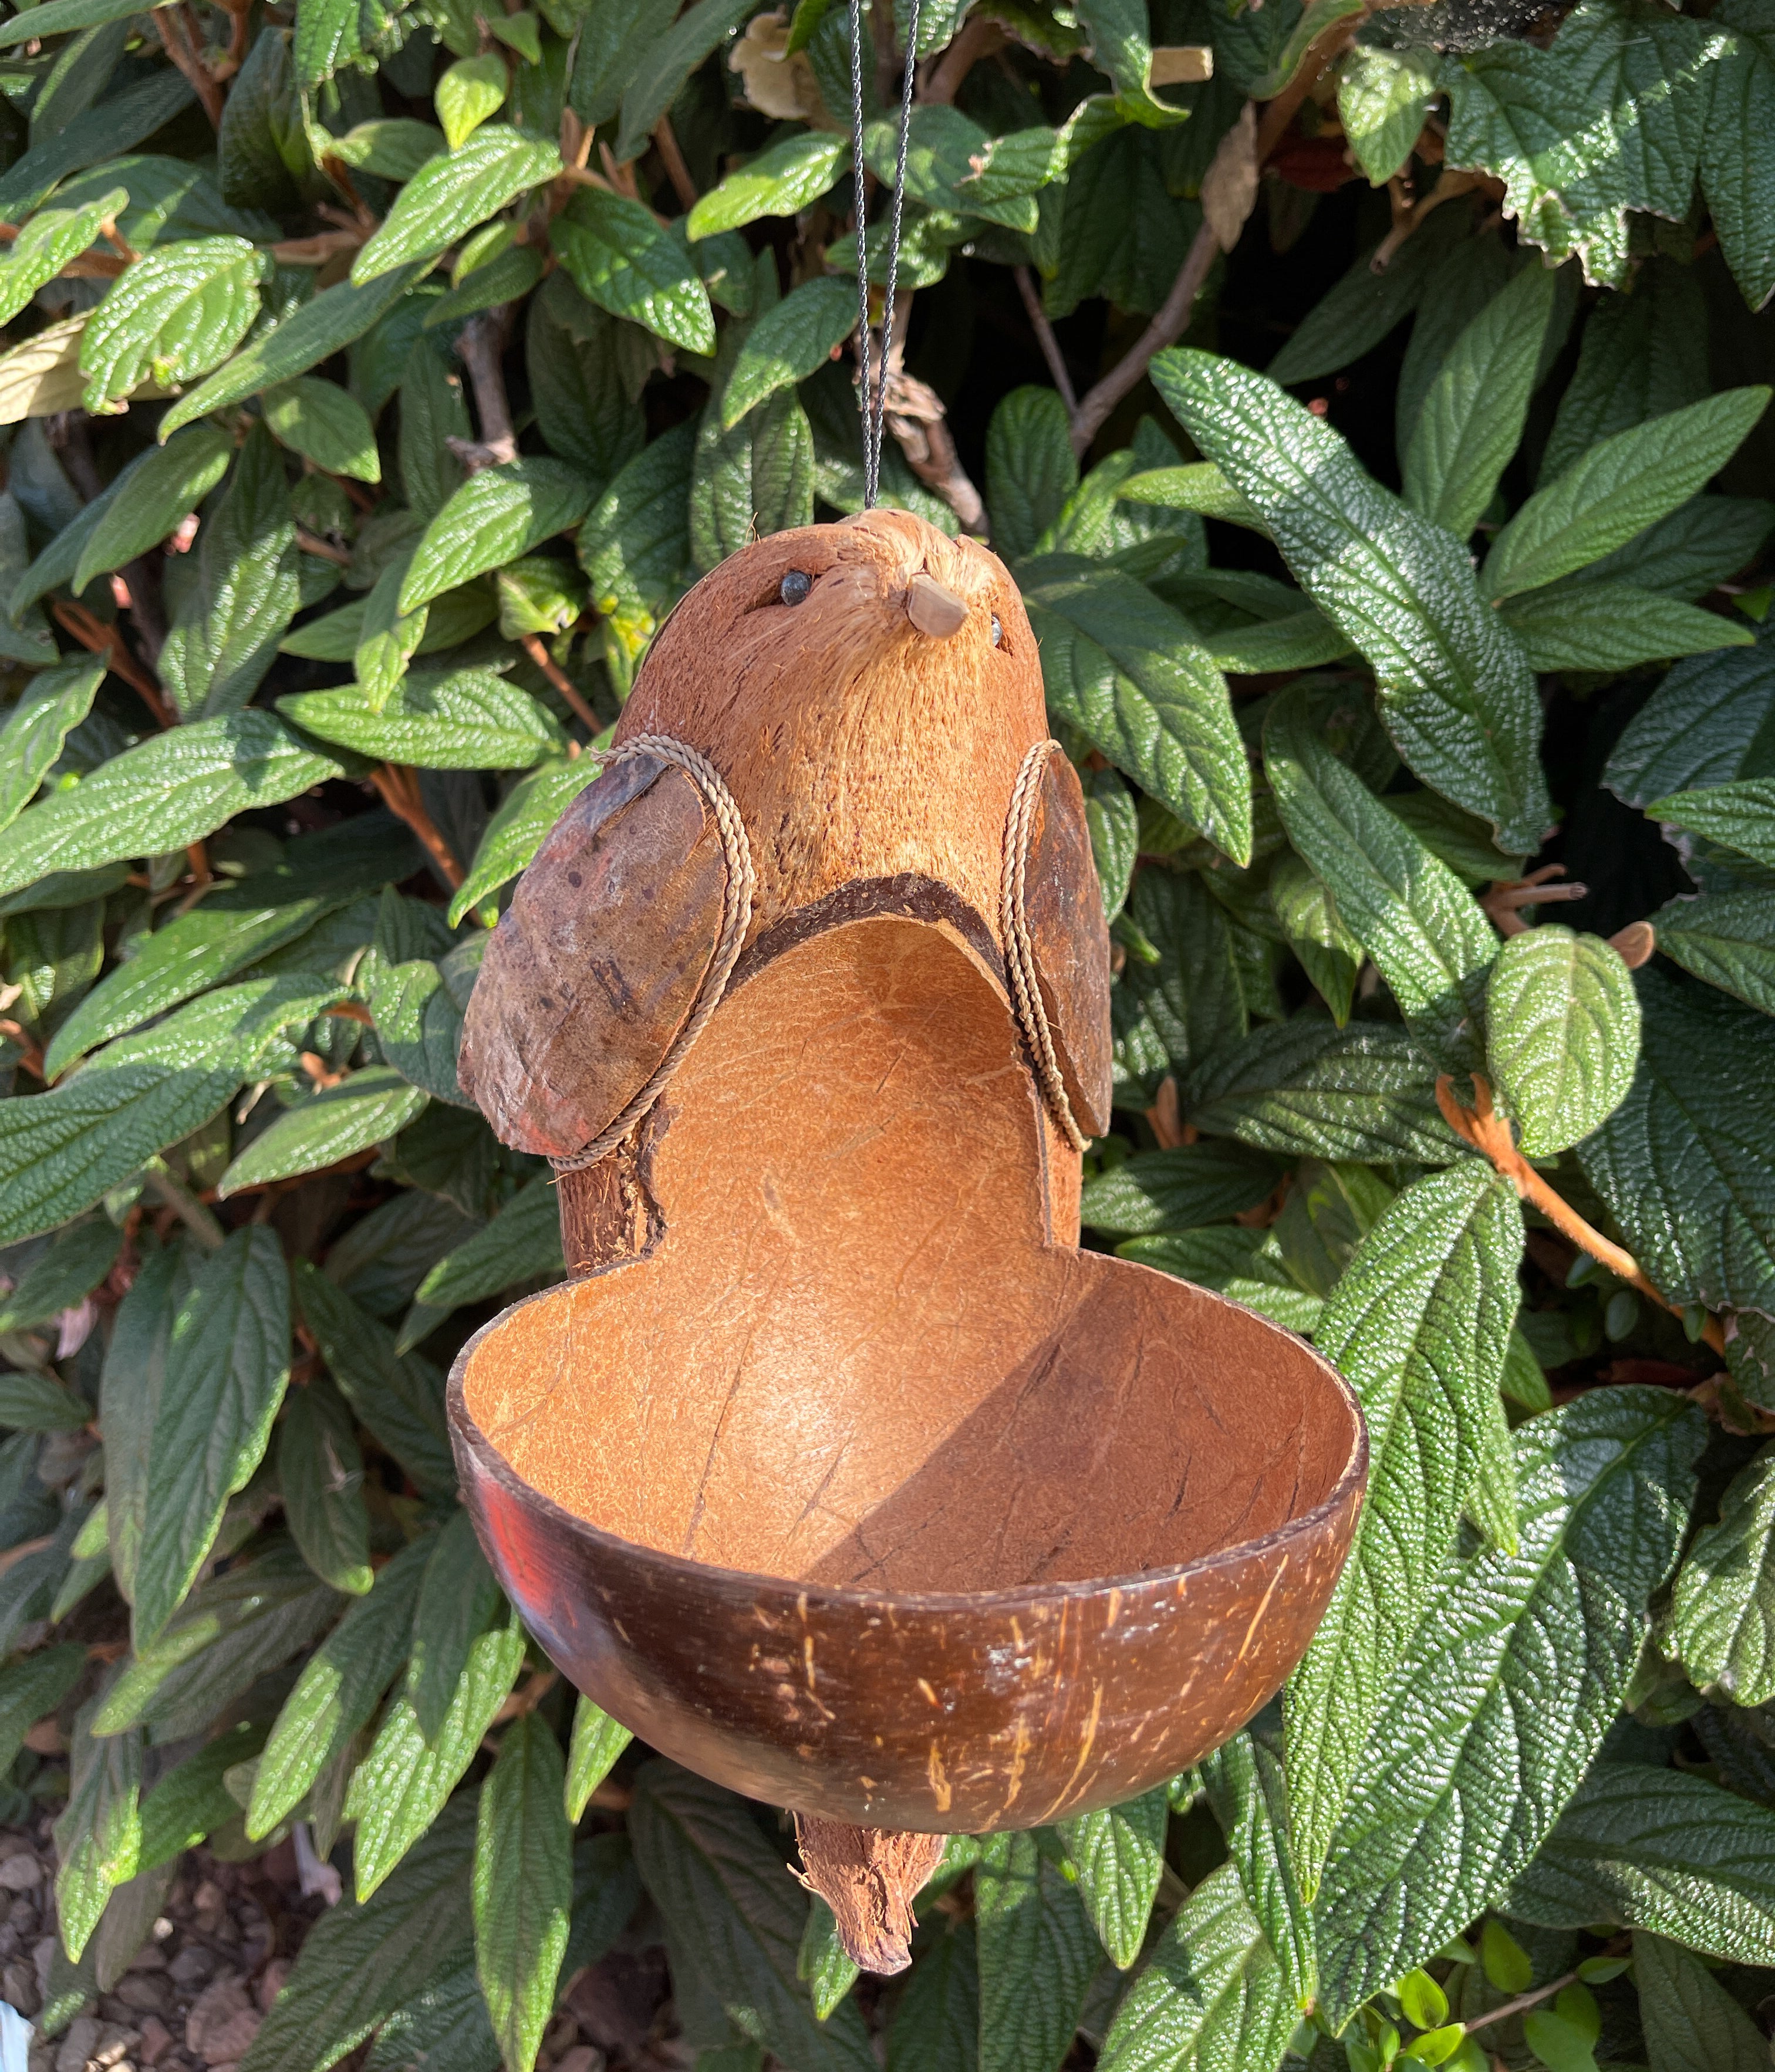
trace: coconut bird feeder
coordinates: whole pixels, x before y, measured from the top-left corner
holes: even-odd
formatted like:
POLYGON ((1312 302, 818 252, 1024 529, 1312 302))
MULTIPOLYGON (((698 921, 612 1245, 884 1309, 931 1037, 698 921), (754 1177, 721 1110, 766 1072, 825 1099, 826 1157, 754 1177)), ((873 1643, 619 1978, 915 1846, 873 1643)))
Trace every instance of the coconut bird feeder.
POLYGON ((533 1633, 579 1689, 659 1752, 738 1792, 794 1809, 807 1881, 830 1900, 851 1954, 878 1971, 904 1965, 913 1897, 951 1834, 1033 1827, 1125 1800, 1181 1772, 1231 1735, 1272 1696, 1306 1647, 1343 1564, 1365 1486, 1366 1434, 1350 1392, 1302 1340, 1212 1292, 1077 1244, 1083 1145, 1110 1125, 1109 947, 1078 778, 1047 730, 1037 645, 1011 578, 992 553, 902 512, 881 510, 758 541, 702 579, 659 631, 616 730, 614 753, 544 841, 492 938, 466 1017, 461 1079, 505 1142, 556 1161, 569 1281, 508 1309, 468 1342, 450 1375, 450 1413, 463 1488, 490 1560, 533 1633))

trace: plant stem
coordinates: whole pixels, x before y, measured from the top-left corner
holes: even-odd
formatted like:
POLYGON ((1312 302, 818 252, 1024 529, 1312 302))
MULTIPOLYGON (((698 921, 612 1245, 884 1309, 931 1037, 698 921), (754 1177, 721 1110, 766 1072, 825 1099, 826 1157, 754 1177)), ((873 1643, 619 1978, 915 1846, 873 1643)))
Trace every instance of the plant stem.
POLYGON ((1121 399, 1137 384, 1157 352, 1175 343, 1186 329, 1193 308, 1207 273, 1221 249, 1213 229, 1204 221, 1165 301, 1131 351, 1087 392, 1074 414, 1070 437, 1074 453, 1083 455, 1121 399))
POLYGON ((509 304, 473 315, 464 326, 455 350, 470 379, 482 437, 478 443, 451 438, 448 444, 471 473, 489 466, 507 463, 516 458, 516 442, 504 383, 502 359, 509 304))
POLYGON ((405 767, 385 763, 369 777, 387 808, 413 830, 453 890, 463 882, 464 872, 446 839, 423 805, 414 771, 405 767))
POLYGON ((79 603, 56 599, 51 602, 51 611, 59 623, 92 652, 105 656, 109 668, 134 689, 161 727, 171 728, 175 717, 154 681, 129 654, 119 627, 105 627, 79 603))
POLYGON ((577 687, 550 656, 540 635, 523 635, 521 643, 528 656, 595 738, 602 728, 594 712, 577 687))
POLYGON ((145 1189, 165 1207, 171 1208, 198 1242, 211 1251, 221 1247, 226 1235, 218 1219, 198 1198, 183 1186, 158 1159, 150 1165, 145 1173, 145 1189))
POLYGON ((195 43, 189 39, 188 22, 169 5, 155 9, 152 18, 162 45, 171 60, 192 86, 213 128, 219 130, 223 110, 223 97, 220 86, 205 67, 195 43))
POLYGON ((1533 1989, 1463 2025, 1464 2033, 1471 2035, 1481 2029, 1518 2015, 1552 1997, 1577 1980, 1578 1973, 1574 1970, 1542 1988, 1533 1989))
MULTIPOLYGON (((1652 1285, 1631 1253, 1598 1231, 1550 1186, 1516 1149, 1507 1120, 1496 1113, 1489 1084, 1475 1073, 1476 1109, 1465 1110, 1455 1100, 1451 1076, 1441 1075, 1436 1083, 1437 1104, 1450 1128, 1514 1184, 1519 1196, 1539 1210, 1561 1234, 1627 1285, 1669 1313, 1681 1316, 1683 1310, 1652 1285)), ((1720 1320, 1709 1315, 1701 1335, 1711 1350, 1724 1357, 1724 1343, 1720 1320)))
POLYGON ((662 116, 654 129, 653 138, 681 208, 688 213, 700 199, 698 191, 684 158, 668 116, 662 116))
POLYGON ((1070 418, 1075 417, 1079 409, 1078 397, 1053 328, 1043 309, 1030 268, 1021 265, 1013 269, 1015 281, 1046 364, 1070 418))

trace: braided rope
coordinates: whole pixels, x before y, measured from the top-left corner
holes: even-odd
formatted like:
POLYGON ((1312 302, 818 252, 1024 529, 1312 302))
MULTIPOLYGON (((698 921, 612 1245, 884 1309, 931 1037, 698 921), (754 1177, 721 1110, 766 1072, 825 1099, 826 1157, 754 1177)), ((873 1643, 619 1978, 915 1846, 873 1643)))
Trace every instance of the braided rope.
POLYGON ((1071 1112, 1054 1048, 1050 1030, 1037 988, 1033 948, 1026 920, 1025 883, 1032 820, 1046 758, 1061 746, 1051 739, 1036 743, 1025 754, 1014 784, 1007 822, 1001 890, 1001 921, 1015 1013, 1033 1059, 1038 1083, 1054 1118, 1074 1149, 1083 1153, 1087 1142, 1071 1112))
POLYGON ((647 754, 683 770, 697 786, 717 824, 726 868, 721 931, 689 1016, 672 1041, 653 1074, 600 1135, 584 1149, 568 1157, 550 1160, 557 1175, 581 1170, 599 1161, 621 1141, 662 1093, 722 999, 750 921, 755 878, 746 832, 738 808, 721 774, 701 753, 668 734, 637 734, 607 754, 601 775, 626 758, 647 754))

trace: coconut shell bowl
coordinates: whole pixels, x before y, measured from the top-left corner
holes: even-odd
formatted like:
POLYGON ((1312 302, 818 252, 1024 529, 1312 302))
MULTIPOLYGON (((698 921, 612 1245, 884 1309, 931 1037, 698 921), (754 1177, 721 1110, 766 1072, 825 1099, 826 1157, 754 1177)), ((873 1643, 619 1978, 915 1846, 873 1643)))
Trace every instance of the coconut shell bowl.
POLYGON ((460 1076, 505 1141, 556 1161, 569 1281, 507 1309, 469 1341, 451 1372, 449 1408, 462 1486, 490 1560, 533 1633, 577 1687, 657 1750, 736 1790, 795 1811, 808 1881, 832 1899, 852 1953, 879 1969, 903 1963, 910 1900, 949 1833, 1033 1827, 1140 1794, 1218 1747, 1272 1696, 1306 1648, 1344 1562, 1366 1483, 1366 1433, 1348 1388, 1298 1338, 1211 1292, 1077 1245, 1082 1147, 1110 1126, 1109 948, 1078 779, 1047 731, 1036 643, 1009 575, 987 550, 881 510, 758 541, 702 580, 658 632, 615 734, 616 753, 549 833, 493 935, 466 1018, 460 1076))

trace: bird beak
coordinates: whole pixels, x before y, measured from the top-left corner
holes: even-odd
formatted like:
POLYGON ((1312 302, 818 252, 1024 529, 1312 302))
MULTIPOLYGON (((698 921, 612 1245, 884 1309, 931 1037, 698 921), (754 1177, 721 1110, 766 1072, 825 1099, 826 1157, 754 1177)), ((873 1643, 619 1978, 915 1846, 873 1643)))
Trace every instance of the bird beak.
POLYGON ((922 571, 913 576, 907 587, 906 606, 908 617, 919 631, 935 639, 947 639, 958 632, 966 623, 968 615, 968 606, 952 591, 922 571))

